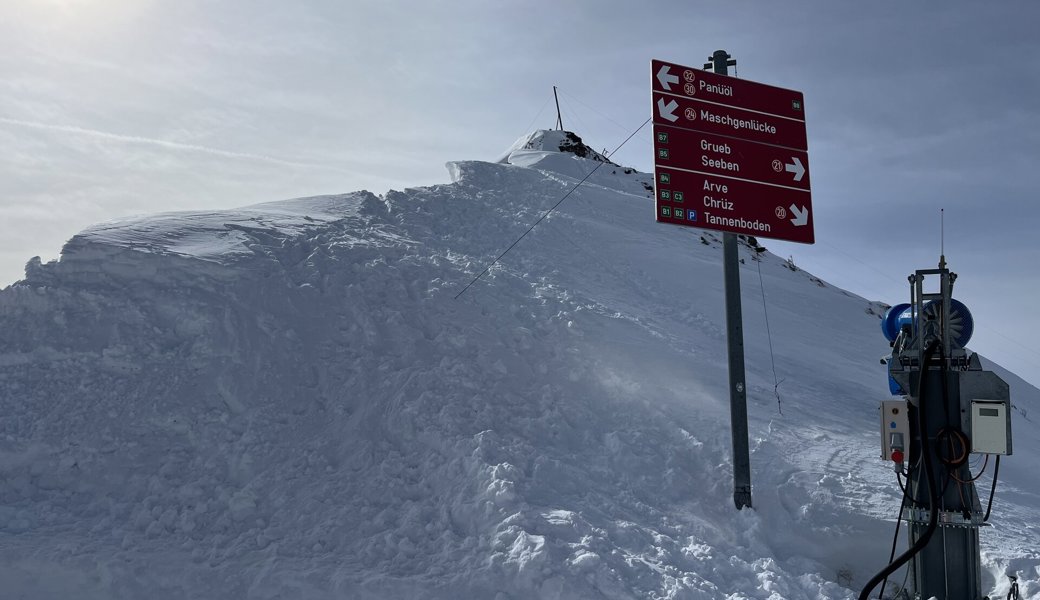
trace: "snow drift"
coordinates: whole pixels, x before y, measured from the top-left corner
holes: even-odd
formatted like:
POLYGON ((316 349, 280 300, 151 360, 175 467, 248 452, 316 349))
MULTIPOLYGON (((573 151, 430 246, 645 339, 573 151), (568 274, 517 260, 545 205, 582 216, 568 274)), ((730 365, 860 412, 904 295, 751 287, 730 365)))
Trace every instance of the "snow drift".
MULTIPOLYGON (((375 194, 364 192, 283 201, 224 211, 160 214, 99 224, 70 239, 56 263, 29 262, 25 280, 0 291, 0 582, 16 598, 401 598, 578 599, 846 598, 886 562, 899 490, 877 453, 876 406, 888 391, 878 358, 889 350, 877 326, 882 306, 826 284, 771 254, 741 246, 755 511, 732 509, 720 240, 709 233, 654 224, 651 177, 616 165, 559 132, 537 132, 518 141, 498 162, 451 162, 452 184, 375 194), (598 165, 596 172, 479 282, 454 298, 486 265, 598 165), (770 358, 764 306, 767 310, 775 356, 770 358)), ((1005 570, 1017 571, 1025 598, 1040 592, 1040 555, 1034 550, 1040 486, 1026 464, 1038 449, 1030 424, 1040 392, 1008 374, 1016 407, 1015 456, 1005 460, 992 528, 982 534, 993 591, 1007 592, 1005 570)))

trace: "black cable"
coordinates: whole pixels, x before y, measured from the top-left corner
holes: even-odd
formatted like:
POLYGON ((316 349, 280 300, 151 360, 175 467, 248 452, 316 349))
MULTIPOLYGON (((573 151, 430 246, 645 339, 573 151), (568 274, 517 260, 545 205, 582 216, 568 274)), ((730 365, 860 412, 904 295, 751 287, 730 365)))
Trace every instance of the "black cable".
MULTIPOLYGON (((582 179, 561 198, 554 206, 549 209, 517 239, 454 297, 456 300, 495 265, 543 220, 550 214, 594 173, 602 166, 607 163, 597 162, 597 165, 582 179)), ((609 159, 612 156, 644 127, 651 119, 649 118, 634 131, 616 148, 605 158, 609 159)))
POLYGON ((1001 455, 998 454, 996 458, 991 489, 986 512, 984 517, 983 522, 987 522, 989 518, 993 500, 999 472, 999 468, 1001 455))
POLYGON ((919 397, 918 418, 918 432, 922 447, 922 464, 928 489, 929 509, 929 521, 924 533, 915 543, 902 554, 870 579, 859 596, 859 600, 869 600, 870 593, 880 582, 888 577, 926 547, 937 528, 938 514, 938 502, 936 484, 932 476, 931 449, 928 444, 927 429, 925 422, 925 412, 923 404, 925 394, 929 362, 939 346, 939 340, 933 340, 925 349, 921 366, 918 390, 919 397))
POLYGON ((970 459, 970 443, 964 433, 955 425, 951 424, 948 379, 949 362, 941 345, 939 351, 942 402, 946 420, 945 425, 936 432, 934 443, 936 454, 940 459, 946 478, 939 497, 945 510, 945 499, 948 488, 953 482, 957 481, 957 490, 960 500, 962 513, 966 521, 971 519, 970 501, 964 501, 963 486, 954 473, 970 459), (958 437, 961 444, 961 455, 954 457, 943 457, 941 439, 950 436, 950 451, 954 452, 953 438, 958 437))
MULTIPOLYGON (((893 537, 892 547, 890 553, 889 563, 893 562, 898 541, 898 535, 902 518, 906 505, 905 498, 906 500, 907 489, 902 483, 899 472, 896 472, 897 480, 903 492, 903 496, 900 503, 900 508, 893 537)), ((888 582, 888 577, 887 575, 881 585, 878 600, 881 600, 888 582)))

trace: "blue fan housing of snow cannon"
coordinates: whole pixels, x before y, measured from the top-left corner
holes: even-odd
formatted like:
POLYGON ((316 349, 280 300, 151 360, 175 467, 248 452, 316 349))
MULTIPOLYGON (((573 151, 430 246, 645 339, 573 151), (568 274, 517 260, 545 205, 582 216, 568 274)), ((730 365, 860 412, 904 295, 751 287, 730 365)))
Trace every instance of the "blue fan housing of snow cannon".
MULTIPOLYGON (((950 298, 951 311, 950 322, 951 346, 958 348, 964 348, 972 337, 974 326, 973 318, 967 306, 955 299, 950 298)), ((881 323, 882 331, 888 341, 894 342, 903 326, 913 324, 911 305, 904 303, 893 306, 887 311, 881 323)), ((922 311, 926 318, 934 317, 941 309, 941 300, 933 300, 924 304, 922 311)))
POLYGON ((911 324, 910 313, 911 304, 903 303, 891 307, 885 314, 881 322, 882 331, 886 339, 891 342, 894 342, 900 331, 903 324, 911 324), (908 315, 905 320, 900 319, 904 312, 908 315))
MULTIPOLYGON (((949 326, 952 348, 964 348, 972 337, 974 326, 973 319, 969 310, 963 303, 951 298, 949 326)), ((882 332, 888 341, 894 342, 904 325, 913 325, 912 308, 910 304, 903 303, 894 306, 886 312, 881 322, 882 332)), ((933 300, 924 304, 922 311, 925 318, 933 318, 941 309, 941 300, 933 300)), ((902 395, 907 393, 893 377, 889 374, 889 388, 892 395, 902 395)), ((888 364, 888 369, 890 374, 892 367, 892 360, 888 364)))

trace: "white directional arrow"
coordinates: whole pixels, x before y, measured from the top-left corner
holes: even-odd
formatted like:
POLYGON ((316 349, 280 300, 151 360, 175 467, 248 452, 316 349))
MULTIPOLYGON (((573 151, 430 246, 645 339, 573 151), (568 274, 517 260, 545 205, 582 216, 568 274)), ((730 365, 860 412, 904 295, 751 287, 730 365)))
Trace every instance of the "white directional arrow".
POLYGON ((677 121, 679 117, 673 113, 679 106, 675 100, 671 100, 666 104, 663 98, 659 98, 657 102, 657 106, 661 117, 669 121, 673 122, 677 121))
POLYGON ((664 90, 671 91, 670 84, 678 84, 680 78, 676 75, 670 75, 670 66, 663 65, 656 75, 664 90))
POLYGON ((794 181, 800 182, 805 172, 804 164, 796 157, 792 157, 793 163, 785 164, 785 170, 794 174, 794 181))
POLYGON ((808 224, 809 210, 804 205, 799 209, 794 203, 788 208, 795 216, 791 220, 792 224, 797 227, 804 226, 808 224))

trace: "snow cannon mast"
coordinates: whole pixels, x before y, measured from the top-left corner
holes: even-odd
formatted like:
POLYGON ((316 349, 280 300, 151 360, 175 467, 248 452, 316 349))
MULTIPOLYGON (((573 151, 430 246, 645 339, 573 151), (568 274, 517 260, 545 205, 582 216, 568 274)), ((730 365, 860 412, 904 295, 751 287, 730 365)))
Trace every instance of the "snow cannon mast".
POLYGON ((891 307, 882 321, 882 331, 892 346, 892 355, 881 360, 888 365, 890 393, 901 398, 883 401, 880 414, 882 459, 892 463, 900 487, 904 490, 897 529, 902 519, 907 522, 910 547, 870 581, 859 598, 866 599, 875 587, 908 562, 915 598, 939 597, 948 600, 976 600, 983 598, 979 540, 979 528, 987 526, 1001 457, 1012 453, 1009 386, 993 372, 983 370, 978 356, 966 349, 975 325, 967 307, 951 297, 956 275, 947 269, 943 260, 938 269, 919 270, 909 277, 911 302, 891 307), (991 461, 995 456, 989 500, 984 511, 974 484, 991 461), (969 457, 982 454, 980 473, 970 473, 969 457), (938 282, 937 291, 926 292, 926 283, 933 286, 938 282))

